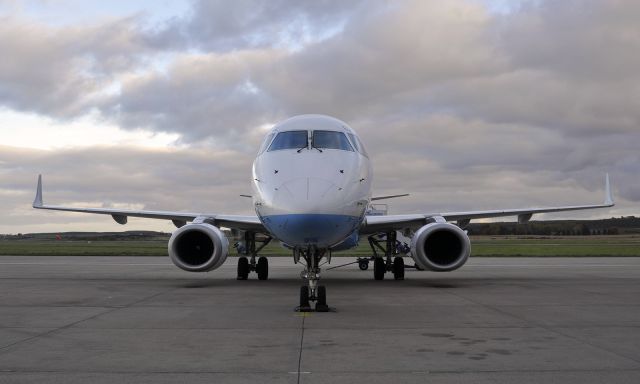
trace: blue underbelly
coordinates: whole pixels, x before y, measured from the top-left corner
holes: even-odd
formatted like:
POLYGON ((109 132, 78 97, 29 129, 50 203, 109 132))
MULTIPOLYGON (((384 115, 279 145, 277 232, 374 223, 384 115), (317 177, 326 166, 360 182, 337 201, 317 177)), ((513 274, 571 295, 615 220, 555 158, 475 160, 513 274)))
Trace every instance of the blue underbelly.
POLYGON ((314 245, 320 247, 329 247, 341 242, 354 232, 362 220, 358 217, 346 215, 326 214, 286 214, 284 215, 275 215, 265 216, 261 218, 264 225, 276 238, 290 246, 305 246, 314 245))

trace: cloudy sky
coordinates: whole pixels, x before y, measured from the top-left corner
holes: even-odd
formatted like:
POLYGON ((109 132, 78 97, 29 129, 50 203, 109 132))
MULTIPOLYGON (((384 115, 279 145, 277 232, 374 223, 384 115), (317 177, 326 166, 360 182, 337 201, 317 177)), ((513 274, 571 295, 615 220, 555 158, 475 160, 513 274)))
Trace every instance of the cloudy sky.
POLYGON ((0 0, 0 233, 79 230, 174 229, 170 223, 138 219, 123 227, 104 216, 36 211, 30 208, 38 172, 44 174, 45 202, 59 204, 251 214, 250 201, 237 195, 249 192, 250 165, 266 128, 295 114, 320 113, 341 118, 357 130, 373 156, 375 194, 412 193, 409 198, 390 201, 393 213, 425 212, 596 203, 602 201, 604 172, 610 172, 618 205, 609 211, 543 216, 538 218, 601 217, 640 214, 640 2, 631 0, 555 1, 440 0, 356 1, 326 0, 212 1, 126 0, 98 1, 70 0, 0 0))

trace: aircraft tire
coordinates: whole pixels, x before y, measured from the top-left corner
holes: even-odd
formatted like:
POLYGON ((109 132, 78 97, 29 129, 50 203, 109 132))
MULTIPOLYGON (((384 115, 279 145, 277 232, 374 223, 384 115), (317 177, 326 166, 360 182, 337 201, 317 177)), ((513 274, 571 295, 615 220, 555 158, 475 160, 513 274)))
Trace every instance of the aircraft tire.
POLYGON ((385 275, 386 269, 385 261, 381 258, 376 258, 374 261, 374 279, 377 280, 383 280, 385 275))
POLYGON ((317 290, 316 312, 328 312, 329 308, 327 304, 326 295, 326 287, 324 286, 319 286, 318 285, 317 290))
POLYGON ((394 258, 393 269, 394 279, 397 280, 404 280, 405 269, 404 266, 404 261, 402 257, 396 257, 394 258))
POLYGON ((260 257, 258 260, 256 267, 256 271, 258 275, 258 279, 261 280, 267 280, 268 278, 268 261, 266 257, 260 257))
POLYGON ((249 271, 249 266, 248 259, 245 257, 240 257, 238 261, 237 268, 237 280, 246 280, 248 279, 249 271))
POLYGON ((318 286, 317 289, 317 303, 319 304, 326 305, 326 287, 324 286, 318 286))
POLYGON ((307 286, 301 286, 300 291, 300 298, 299 309, 302 311, 308 311, 310 307, 309 294, 309 287, 307 286))

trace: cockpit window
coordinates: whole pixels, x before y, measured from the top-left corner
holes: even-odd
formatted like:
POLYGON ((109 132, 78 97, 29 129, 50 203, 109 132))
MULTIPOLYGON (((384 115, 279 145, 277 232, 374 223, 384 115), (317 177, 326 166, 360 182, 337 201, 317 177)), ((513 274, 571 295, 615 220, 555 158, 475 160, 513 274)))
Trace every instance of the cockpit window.
POLYGON ((277 135, 271 144, 268 151, 272 151, 288 149, 295 149, 306 148, 308 144, 308 132, 300 130, 298 131, 286 131, 278 133, 277 135))
POLYGON ((368 155, 362 143, 356 135, 349 133, 348 135, 351 140, 351 141, 356 148, 356 150, 362 154, 363 156, 368 157, 368 155))
POLYGON ((258 152, 258 154, 260 154, 264 152, 271 141, 275 133, 271 133, 267 135, 263 141, 258 152))
POLYGON ((336 149, 350 151, 354 151, 353 147, 349 142, 344 132, 315 130, 313 133, 312 147, 322 149, 336 149))

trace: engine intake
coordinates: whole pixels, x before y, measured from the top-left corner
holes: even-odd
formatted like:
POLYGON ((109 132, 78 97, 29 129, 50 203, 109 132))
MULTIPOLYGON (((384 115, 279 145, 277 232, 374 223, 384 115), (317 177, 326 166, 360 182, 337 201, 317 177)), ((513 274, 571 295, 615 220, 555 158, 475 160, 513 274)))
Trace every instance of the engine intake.
POLYGON ((228 240, 218 228, 211 224, 190 224, 183 226, 175 231, 170 238, 168 245, 168 253, 173 263, 178 267, 184 270, 192 272, 203 272, 212 270, 221 266, 227 258, 228 252, 228 240))
POLYGON ((428 269, 434 271, 451 271, 460 268, 467 260, 470 254, 470 240, 466 233, 458 227, 452 224, 446 223, 431 223, 420 228, 414 235, 411 240, 411 254, 417 265, 424 269, 428 269))

